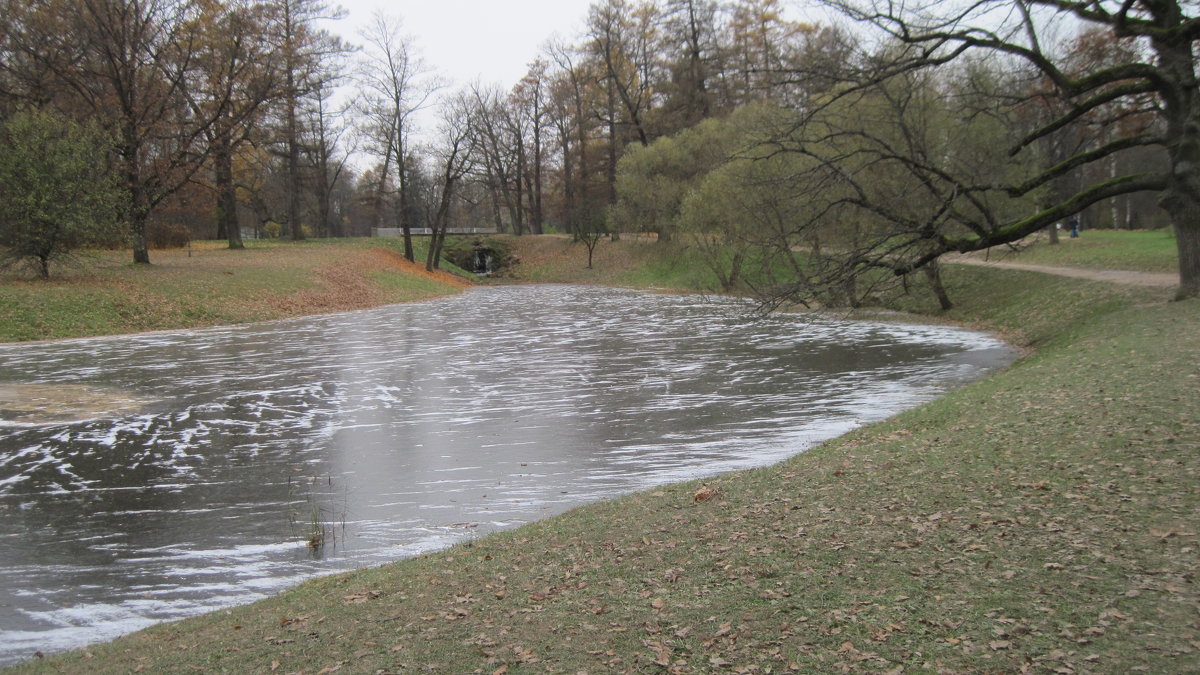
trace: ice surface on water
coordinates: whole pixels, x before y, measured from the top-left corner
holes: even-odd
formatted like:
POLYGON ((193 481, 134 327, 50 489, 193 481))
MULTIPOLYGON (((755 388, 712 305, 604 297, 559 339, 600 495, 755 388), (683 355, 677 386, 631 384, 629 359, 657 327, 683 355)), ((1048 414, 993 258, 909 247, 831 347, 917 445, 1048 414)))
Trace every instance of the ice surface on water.
POLYGON ((100 640, 158 621, 249 601, 318 574, 395 560, 562 511, 571 506, 662 483, 779 461, 825 439, 919 402, 1012 359, 1012 352, 987 336, 944 327, 842 322, 807 315, 753 319, 738 303, 577 287, 542 286, 483 289, 440 301, 250 326, 0 347, 0 382, 89 387, 124 392, 140 403, 135 411, 70 423, 0 427, 0 562, 7 572, 0 584, 0 664, 100 640), (314 513, 326 526, 328 543, 316 552, 305 546, 314 513))

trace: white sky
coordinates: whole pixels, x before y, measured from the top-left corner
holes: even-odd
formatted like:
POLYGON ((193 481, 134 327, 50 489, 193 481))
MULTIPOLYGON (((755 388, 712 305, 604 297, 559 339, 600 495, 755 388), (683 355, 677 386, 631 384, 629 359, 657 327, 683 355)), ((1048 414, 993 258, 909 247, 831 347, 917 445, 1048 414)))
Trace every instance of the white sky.
POLYGON ((351 43, 359 44, 358 30, 370 22, 373 12, 379 9, 402 18, 402 33, 413 37, 417 50, 431 67, 454 86, 480 81, 485 84, 499 84, 508 90, 526 73, 528 64, 540 55, 542 46, 556 34, 569 42, 575 41, 583 26, 591 0, 342 0, 337 3, 349 12, 346 18, 329 27, 351 43))

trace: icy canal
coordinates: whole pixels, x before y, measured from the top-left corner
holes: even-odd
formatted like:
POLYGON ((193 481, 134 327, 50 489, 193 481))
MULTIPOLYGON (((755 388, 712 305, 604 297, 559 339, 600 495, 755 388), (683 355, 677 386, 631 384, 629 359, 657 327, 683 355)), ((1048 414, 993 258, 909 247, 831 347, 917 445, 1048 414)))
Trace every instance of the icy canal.
POLYGON ((951 328, 839 321, 809 315, 754 318, 738 303, 568 286, 486 288, 438 301, 249 326, 27 345, 0 345, 0 661, 1 665, 115 636, 156 622, 254 600, 318 574, 394 560, 557 513, 576 505, 663 483, 775 462, 865 422, 890 415, 1011 361, 1014 352, 988 336, 951 328), (327 531, 324 546, 310 548, 314 513, 327 531))

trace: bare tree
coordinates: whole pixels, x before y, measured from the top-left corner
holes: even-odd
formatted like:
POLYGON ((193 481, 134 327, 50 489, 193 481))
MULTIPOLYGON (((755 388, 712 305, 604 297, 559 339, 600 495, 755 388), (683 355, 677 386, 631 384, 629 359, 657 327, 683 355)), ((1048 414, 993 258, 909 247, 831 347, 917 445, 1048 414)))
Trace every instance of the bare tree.
POLYGON ((532 234, 542 234, 544 219, 543 196, 543 173, 545 166, 545 136, 548 113, 548 100, 547 63, 539 59, 530 65, 528 73, 512 90, 511 100, 520 123, 518 127, 522 141, 527 130, 530 144, 529 151, 524 153, 524 143, 521 144, 525 183, 532 234))
POLYGON ((442 103, 438 136, 431 154, 434 164, 436 207, 431 224, 431 238, 426 263, 426 270, 431 271, 439 268, 441 252, 449 225, 449 220, 452 206, 462 182, 473 171, 475 164, 475 103, 473 93, 464 89, 455 93, 442 103))
POLYGON ((508 223, 513 233, 519 235, 524 233, 524 223, 521 142, 519 121, 514 118, 514 112, 500 89, 476 84, 470 87, 475 123, 473 127, 475 135, 474 144, 485 183, 491 199, 494 221, 500 231, 505 229, 500 207, 508 212, 508 223))
POLYGON ((290 238, 297 241, 306 238, 300 216, 303 185, 301 165, 301 110, 303 100, 321 89, 323 83, 337 77, 331 69, 336 67, 336 60, 350 50, 341 40, 327 31, 317 27, 319 21, 341 19, 345 12, 330 5, 323 0, 270 0, 276 50, 280 55, 283 69, 282 84, 283 126, 281 139, 286 172, 287 216, 290 238))
POLYGON ((572 48, 558 43, 551 43, 546 49, 557 66, 560 74, 555 89, 556 126, 560 129, 564 153, 563 168, 565 175, 563 180, 566 217, 570 219, 578 204, 590 204, 589 182, 591 167, 588 153, 590 122, 592 118, 589 109, 589 82, 595 79, 589 74, 587 61, 572 48), (570 168, 573 164, 566 155, 572 142, 576 145, 577 160, 574 164, 576 180, 571 180, 570 168))
POLYGON ((404 240, 405 257, 414 260, 411 235, 412 191, 408 179, 411 168, 407 164, 414 115, 427 106, 432 96, 441 86, 417 54, 411 38, 402 35, 400 18, 377 11, 361 36, 366 43, 359 69, 359 79, 367 94, 362 107, 370 126, 369 131, 376 153, 381 157, 382 167, 374 199, 374 217, 378 223, 381 204, 390 169, 394 167, 398 196, 398 217, 404 240))
POLYGON ((306 111, 306 138, 302 145, 307 166, 311 177, 310 186, 316 201, 316 228, 318 236, 343 236, 342 223, 332 217, 332 198, 354 149, 352 145, 348 146, 349 132, 347 106, 330 108, 334 89, 327 84, 320 88, 312 98, 310 107, 306 111))

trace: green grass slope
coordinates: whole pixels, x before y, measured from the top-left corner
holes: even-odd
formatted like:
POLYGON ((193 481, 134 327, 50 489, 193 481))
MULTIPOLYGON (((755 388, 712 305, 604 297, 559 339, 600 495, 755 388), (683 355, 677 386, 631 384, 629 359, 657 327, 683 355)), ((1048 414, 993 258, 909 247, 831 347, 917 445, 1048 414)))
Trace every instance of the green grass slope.
POLYGON ((1079 238, 1069 238, 1065 231, 1061 233, 1058 245, 1051 245, 1042 234, 1026 240, 1020 250, 1014 251, 998 247, 989 251, 988 256, 991 260, 1092 269, 1171 273, 1178 271, 1178 255, 1176 241, 1171 230, 1137 231, 1103 230, 1083 230, 1079 238))

